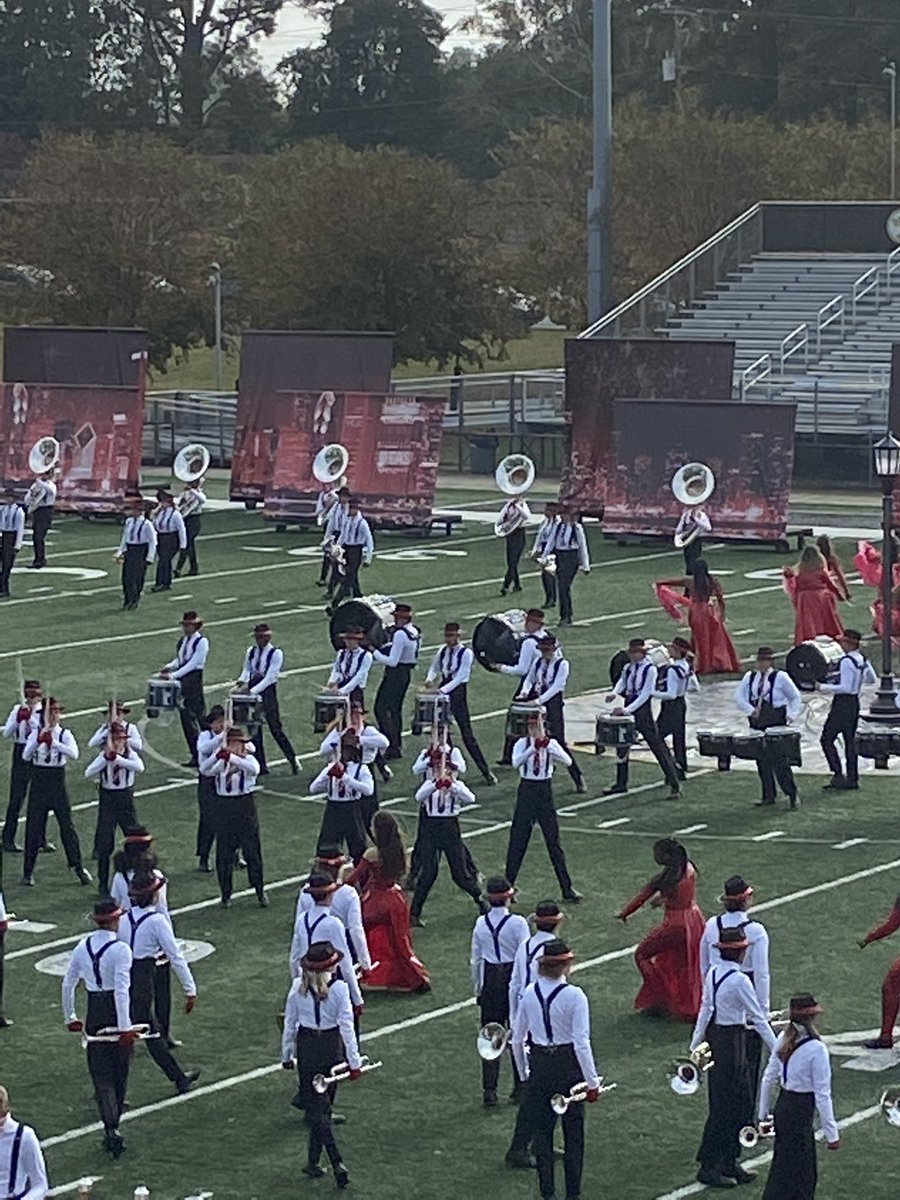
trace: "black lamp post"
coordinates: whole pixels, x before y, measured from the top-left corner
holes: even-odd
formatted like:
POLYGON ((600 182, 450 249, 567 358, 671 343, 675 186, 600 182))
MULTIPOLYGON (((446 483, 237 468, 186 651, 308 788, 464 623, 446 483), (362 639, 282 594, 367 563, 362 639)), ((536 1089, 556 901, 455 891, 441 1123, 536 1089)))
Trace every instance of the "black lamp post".
POLYGON ((892 653, 892 602, 894 557, 892 532, 893 516, 893 493, 895 482, 900 473, 900 443, 889 433, 873 447, 875 472, 882 483, 882 603, 883 613, 881 682, 870 708, 867 719, 900 724, 900 711, 896 706, 896 687, 893 674, 892 653))

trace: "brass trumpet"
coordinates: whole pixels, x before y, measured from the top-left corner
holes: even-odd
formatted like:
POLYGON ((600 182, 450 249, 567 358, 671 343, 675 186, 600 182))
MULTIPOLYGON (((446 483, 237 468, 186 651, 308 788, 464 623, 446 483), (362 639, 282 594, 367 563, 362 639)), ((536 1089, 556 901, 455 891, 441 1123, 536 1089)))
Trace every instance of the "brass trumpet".
POLYGON ((685 1058, 674 1059, 669 1072, 671 1090, 678 1095, 694 1095, 699 1088, 704 1074, 715 1065, 709 1042, 703 1042, 685 1058))
POLYGON ((486 1061, 493 1061, 499 1059, 505 1051, 511 1036, 511 1031, 500 1024, 495 1022, 489 1022, 479 1031, 476 1041, 476 1047, 479 1057, 486 1061))
MULTIPOLYGON (((572 1086, 568 1095, 558 1093, 553 1095, 550 1102, 552 1110, 558 1115, 564 1115, 570 1104, 585 1101, 590 1087, 584 1080, 572 1086)), ((618 1084, 614 1083, 603 1085, 601 1076, 601 1082, 598 1090, 601 1095, 616 1089, 618 1084)))
POLYGON ((759 1122, 757 1126, 749 1125, 742 1128, 739 1133, 739 1144, 746 1149, 753 1149, 761 1139, 774 1138, 775 1134, 774 1120, 771 1116, 759 1122))
MULTIPOLYGON (((312 1080, 313 1089, 319 1094, 324 1094, 331 1086, 348 1079, 351 1069, 347 1063, 341 1063, 334 1066, 329 1074, 316 1074, 312 1080)), ((367 1056, 362 1056, 360 1062, 360 1072, 366 1073, 382 1067, 382 1061, 370 1062, 367 1056)))

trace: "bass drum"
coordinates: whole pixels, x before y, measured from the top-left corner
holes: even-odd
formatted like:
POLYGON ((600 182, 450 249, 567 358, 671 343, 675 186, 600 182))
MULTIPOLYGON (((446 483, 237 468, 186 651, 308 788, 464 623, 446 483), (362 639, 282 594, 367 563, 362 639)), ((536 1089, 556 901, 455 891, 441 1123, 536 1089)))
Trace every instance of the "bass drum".
POLYGON ((519 646, 524 632, 525 612, 521 610, 513 610, 507 613, 484 617, 476 623, 472 635, 472 650, 477 661, 484 667, 494 664, 513 666, 518 662, 519 646))
POLYGON ((390 636, 386 631, 386 626, 393 612, 394 602, 390 597, 370 596, 359 599, 351 599, 340 604, 331 617, 329 630, 332 644, 336 651, 344 648, 340 635, 348 628, 357 627, 363 630, 365 644, 374 649, 380 649, 390 641, 390 636))
MULTIPOLYGON (((671 663, 671 658, 666 645, 656 639, 645 638, 645 646, 648 659, 656 666, 657 670, 671 663)), ((626 650, 621 650, 614 655, 609 664, 610 681, 613 686, 617 683, 624 669, 628 664, 630 660, 626 650)))
POLYGON ((814 639, 798 644, 789 651, 785 660, 785 669, 797 687, 802 691, 814 691, 816 684, 825 682, 831 673, 837 671, 839 662, 845 653, 837 641, 825 635, 820 635, 814 639))

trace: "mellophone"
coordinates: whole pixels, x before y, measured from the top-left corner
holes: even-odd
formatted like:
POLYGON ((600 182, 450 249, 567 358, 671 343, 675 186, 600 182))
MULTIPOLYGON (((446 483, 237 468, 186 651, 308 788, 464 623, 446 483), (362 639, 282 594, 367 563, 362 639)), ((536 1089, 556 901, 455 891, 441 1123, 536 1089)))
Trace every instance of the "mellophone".
POLYGON ((748 730, 737 733, 729 733, 721 731, 697 731, 698 753, 705 757, 715 757, 718 761, 718 770, 729 771, 731 758, 758 761, 768 758, 785 760, 792 766, 802 766, 800 731, 783 726, 777 726, 764 730, 748 730))
MULTIPOLYGON (((556 1114, 561 1115, 565 1114, 570 1104, 586 1101, 589 1086, 584 1080, 573 1085, 568 1094, 557 1093, 552 1096, 550 1102, 551 1107, 556 1114)), ((598 1092, 602 1094, 618 1089, 616 1083, 604 1084, 601 1077, 598 1092)))
MULTIPOLYGON (((348 1079, 351 1069, 345 1061, 334 1066, 327 1075, 321 1073, 314 1075, 312 1083, 313 1089, 319 1094, 324 1094, 330 1087, 348 1079)), ((364 1054, 360 1059, 360 1071, 364 1074, 383 1067, 382 1061, 372 1062, 364 1054)))
POLYGON ((346 726, 349 715, 349 697, 333 692, 323 691, 314 698, 313 723, 313 730, 317 733, 325 732, 339 720, 346 726))

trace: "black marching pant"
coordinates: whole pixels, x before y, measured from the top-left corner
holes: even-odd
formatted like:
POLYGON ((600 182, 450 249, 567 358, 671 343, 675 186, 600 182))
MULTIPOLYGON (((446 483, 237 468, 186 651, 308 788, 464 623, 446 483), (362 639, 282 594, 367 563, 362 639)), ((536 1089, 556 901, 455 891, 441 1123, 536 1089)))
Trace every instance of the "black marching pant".
POLYGON ((181 573, 186 563, 190 562, 190 574, 195 575, 198 571, 198 565, 196 549, 196 540, 201 528, 201 514, 195 514, 184 519, 187 542, 185 549, 179 551, 176 567, 176 573, 181 573))
POLYGON ((375 779, 375 762, 370 765, 373 774, 374 788, 372 796, 360 796, 358 802, 364 828, 368 836, 372 837, 372 823, 374 816, 379 810, 380 805, 377 781, 375 779))
MULTIPOLYGON (((509 1009, 509 984, 513 967, 513 962, 499 964, 485 963, 482 989, 478 999, 481 1027, 492 1022, 508 1027, 510 1014, 509 1009)), ((492 1061, 482 1060, 482 1090, 497 1092, 502 1056, 492 1061)), ((514 1086, 518 1086, 519 1079, 514 1060, 509 1056, 513 1065, 514 1086)))
POLYGON ((683 548, 683 555, 686 575, 691 576, 693 572, 694 565, 697 560, 703 556, 703 549, 702 540, 699 536, 683 548))
POLYGON ((563 894, 573 891, 572 881, 568 871, 565 854, 561 844, 557 814, 553 802, 551 780, 530 780, 522 778, 519 783, 507 850, 505 874, 510 884, 514 884, 525 856, 534 826, 538 824, 543 835, 550 860, 563 894))
POLYGON ((217 828, 218 800, 213 777, 199 775, 197 792, 198 804, 198 821, 196 845, 197 858, 208 859, 215 841, 217 828))
POLYGON ((2 845, 9 848, 15 843, 20 815, 28 790, 31 774, 31 764, 23 759, 22 755, 24 747, 19 743, 14 743, 13 748, 10 776, 9 797, 2 834, 2 845))
POLYGON ((45 540, 52 523, 53 511, 53 506, 43 506, 36 509, 32 515, 32 537, 34 552, 34 566, 44 566, 46 562, 45 540))
MULTIPOLYGON (((161 1032, 153 1012, 156 988, 156 961, 152 958, 133 960, 131 978, 131 1005, 132 1019, 135 1024, 148 1024, 151 1032, 161 1032)), ((148 1039, 145 1044, 152 1059, 169 1080, 178 1086, 185 1080, 185 1074, 168 1047, 165 1036, 148 1039)))
POLYGON ((833 775, 841 777, 850 785, 858 785, 858 757, 855 741, 860 709, 859 696, 847 694, 835 694, 820 739, 821 746, 833 775), (839 734, 843 739, 846 762, 846 772, 842 771, 841 761, 835 743, 839 734))
MULTIPOLYGON (((792 799, 796 797, 796 785, 790 763, 782 753, 767 753, 763 752, 757 761, 757 769, 762 788, 762 802, 774 804, 776 796, 776 781, 786 796, 792 799)), ((759 730, 774 727, 781 727, 787 724, 786 712, 785 708, 775 708, 764 702, 760 717, 750 720, 750 727, 759 730)))
POLYGON ((217 796, 218 814, 216 834, 216 868, 222 899, 230 899, 233 891, 233 875, 236 852, 241 849, 246 860, 248 881, 260 896, 263 890, 263 867, 257 811, 253 795, 233 797, 217 796))
POLYGON ((556 605, 558 592, 557 587, 557 578, 556 573, 542 568, 541 573, 541 581, 544 593, 544 601, 545 607, 552 607, 556 605))
POLYGON ((323 552, 319 581, 321 584, 325 584, 328 580, 331 566, 331 558, 329 554, 323 552))
POLYGON ((24 874, 29 875, 33 873, 39 850, 45 841, 47 820, 51 812, 55 815, 64 849, 68 867, 73 868, 80 867, 82 863, 80 844, 73 820, 70 800, 67 793, 64 767, 47 767, 35 766, 32 771, 28 802, 25 833, 24 874))
POLYGON ((360 799, 340 801, 328 800, 324 810, 317 845, 317 854, 321 854, 325 847, 336 845, 340 847, 346 842, 348 852, 354 861, 358 862, 364 854, 367 844, 366 829, 360 799))
POLYGON ((745 1042, 746 1052, 747 1068, 749 1083, 747 1095, 749 1102, 746 1118, 742 1120, 741 1127, 756 1124, 756 1100, 758 1092, 762 1063, 762 1057, 764 1044, 761 1037, 755 1029, 748 1029, 745 1042))
POLYGON ((168 1040, 170 1034, 172 1005, 171 978, 171 965, 168 959, 156 960, 154 976, 154 996, 153 1007, 155 1020, 163 1038, 168 1040))
MULTIPOLYGON (((555 1195, 553 1137, 558 1117, 551 1107, 551 1097, 557 1093, 568 1094, 575 1084, 582 1081, 582 1073, 571 1043, 552 1047, 532 1045, 530 1052, 530 1071, 525 1098, 520 1111, 521 1122, 517 1121, 517 1135, 520 1122, 523 1130, 529 1131, 537 1163, 540 1194, 543 1200, 551 1200, 555 1195)), ((561 1118, 565 1149, 564 1164, 566 1197, 580 1197, 584 1154, 584 1103, 572 1103, 561 1118)), ((513 1148, 527 1150, 527 1139, 524 1144, 513 1148)))
POLYGON ((333 603, 337 605, 347 597, 361 598, 362 593, 359 581, 359 572, 362 561, 363 549, 362 545, 349 545, 344 547, 345 561, 345 574, 338 577, 338 586, 333 603))
POLYGON ((109 885, 110 863, 115 847, 115 831, 117 826, 125 835, 139 823, 134 804, 133 788, 112 790, 101 786, 99 790, 99 803, 94 843, 94 851, 98 861, 98 882, 102 894, 109 894, 109 885))
POLYGON ((672 736, 672 756, 675 763, 683 772, 687 772, 686 745, 686 701, 683 696, 662 702, 659 716, 657 720, 657 726, 660 739, 664 741, 667 737, 672 736))
POLYGON ((770 1168, 762 1200, 814 1200, 817 1182, 817 1168, 813 1121, 815 1107, 814 1094, 782 1090, 776 1103, 774 1114, 775 1134, 773 1163, 770 1168))
MULTIPOLYGON (((650 701, 634 712, 636 728, 653 754, 663 773, 666 783, 673 789, 678 789, 679 782, 673 759, 665 743, 661 738, 657 724, 653 717, 650 701)), ((627 787, 629 771, 629 751, 627 746, 617 751, 617 785, 627 787)))
POLYGON ((179 548, 179 538, 177 532, 163 532, 158 534, 157 541, 157 557, 155 585, 161 588, 170 588, 172 583, 173 563, 179 548))
POLYGON ((4 1015, 3 1004, 4 978, 5 942, 5 933, 0 931, 0 1017, 4 1015))
MULTIPOLYGON (((423 833, 423 823, 428 819, 420 806, 416 837, 410 857, 410 865, 407 882, 407 890, 414 891, 417 881, 422 869, 423 851, 427 844, 427 835, 423 833)), ((463 840, 462 845, 465 864, 465 871, 468 878, 477 885, 478 879, 478 868, 473 859, 467 843, 463 840)))
MULTIPOLYGON (((118 1128, 125 1099, 132 1048, 124 1048, 115 1043, 90 1043, 87 1047, 87 1065, 94 1088, 94 1095, 101 1120, 107 1133, 115 1132, 118 1128)), ((85 1030, 88 1035, 97 1035, 103 1028, 118 1028, 114 992, 88 992, 87 1012, 85 1030)))
POLYGON ((489 767, 473 731, 467 696, 467 684, 462 683, 450 693, 450 709, 452 717, 456 722, 464 745, 476 766, 483 776, 487 777, 490 773, 489 767))
POLYGON ((126 545, 121 577, 124 605, 138 605, 144 586, 147 566, 147 546, 142 543, 130 543, 126 545))
POLYGON ((555 551, 557 567, 556 574, 559 598, 559 614, 560 620, 573 620, 573 611, 571 593, 572 584, 577 574, 579 554, 575 548, 555 551))
POLYGON ((708 1028, 707 1035, 714 1063, 707 1074, 709 1112, 697 1158, 703 1171, 733 1176, 740 1153, 739 1132, 746 1120, 748 1108, 752 1101, 746 1051, 746 1028, 742 1026, 721 1026, 712 1021, 708 1028))
POLYGON ((341 1156, 334 1137, 332 1122, 332 1106, 337 1086, 333 1086, 323 1093, 317 1093, 313 1086, 313 1080, 316 1074, 329 1075, 333 1067, 344 1060, 344 1052, 338 1028, 322 1029, 300 1027, 297 1034, 296 1053, 299 1086, 297 1103, 305 1111, 305 1121, 309 1131, 308 1148, 308 1167, 318 1167, 323 1149, 334 1169, 341 1164, 341 1156))
MULTIPOLYGON (((274 740, 285 757, 288 763, 293 764, 295 756, 295 751, 283 728, 277 693, 277 684, 273 683, 261 693, 263 715, 274 740)), ((261 773, 266 773, 268 769, 264 748, 262 724, 252 728, 253 741, 256 748, 255 754, 260 766, 261 773)))
POLYGON ((401 734, 403 726, 402 709, 406 693, 409 687, 412 669, 412 664, 402 663, 394 667, 387 667, 375 697, 374 712, 378 728, 389 740, 388 757, 399 757, 402 753, 401 734))
POLYGON ((423 815, 417 840, 421 865, 417 878, 411 906, 411 914, 416 917, 420 916, 428 895, 437 878, 442 853, 446 858, 453 882, 480 904, 480 892, 477 881, 470 873, 457 817, 435 817, 423 815))
POLYGON ((10 578, 17 553, 16 546, 16 540, 17 536, 15 532, 4 531, 0 536, 0 597, 9 595, 10 578))
POLYGON ((571 765, 567 768, 571 778, 579 787, 583 781, 582 773, 575 758, 565 740, 564 703, 562 694, 555 694, 546 705, 546 726, 549 731, 549 735, 558 742, 561 747, 572 759, 571 765))
POLYGON ((502 590, 506 591, 511 587, 521 591, 518 566, 525 547, 526 536, 524 526, 521 526, 505 537, 506 571, 502 584, 502 590))
POLYGON ((201 724, 205 716, 205 701, 203 687, 203 671, 192 671, 181 678, 181 707, 179 711, 183 734, 193 763, 196 764, 197 757, 196 746, 201 724))

